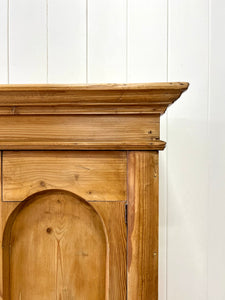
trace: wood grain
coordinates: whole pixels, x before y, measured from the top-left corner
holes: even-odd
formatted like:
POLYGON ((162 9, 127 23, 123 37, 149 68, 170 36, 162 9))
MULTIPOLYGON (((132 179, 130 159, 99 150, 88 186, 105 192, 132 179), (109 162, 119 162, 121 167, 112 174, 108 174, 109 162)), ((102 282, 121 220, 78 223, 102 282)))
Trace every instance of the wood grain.
MULTIPOLYGON (((2 258, 2 240, 3 228, 2 211, 2 206, 1 208, 2 200, 2 184, 0 184, 0 258, 2 258)), ((2 276, 3 278, 2 271, 2 262, 0 265, 0 300, 4 299, 3 298, 3 285, 2 276)), ((1 168, 0 177, 0 182, 2 182, 2 163, 1 159, 2 157, 2 153, 0 150, 0 170, 1 168)))
POLYGON ((4 299, 30 299, 34 300, 43 299, 79 299, 102 300, 106 298, 107 264, 107 234, 103 223, 100 217, 94 209, 85 201, 70 193, 58 190, 54 190, 40 193, 30 197, 27 201, 23 202, 9 219, 6 228, 3 240, 4 248, 3 252, 9 253, 9 261, 4 260, 3 265, 3 272, 9 269, 9 276, 8 281, 4 275, 4 299))
POLYGON ((0 85, 0 150, 52 150, 162 150, 165 146, 165 142, 160 141, 159 121, 160 114, 164 113, 167 107, 177 99, 188 87, 188 83, 147 83, 143 84, 116 84, 92 85, 0 85))
MULTIPOLYGON (((46 290, 38 293, 42 293, 41 299, 51 299, 52 297, 47 298, 50 292, 55 293, 61 289, 51 288, 47 287, 47 282, 61 288, 62 278, 64 274, 64 283, 71 280, 76 277, 77 282, 72 285, 79 286, 79 292, 82 288, 85 294, 89 288, 84 288, 84 283, 91 277, 92 283, 89 280, 87 284, 96 284, 95 280, 99 275, 99 269, 95 273, 93 265, 89 262, 88 267, 83 262, 88 259, 90 260, 90 255, 73 255, 82 245, 86 253, 85 245, 90 245, 93 239, 97 244, 96 230, 99 230, 99 226, 93 226, 90 224, 98 222, 98 217, 94 217, 91 222, 89 217, 95 214, 88 204, 79 198, 74 199, 74 195, 69 194, 64 191, 52 190, 36 194, 20 204, 17 202, 1 202, 2 220, 3 228, 7 220, 8 221, 4 235, 4 300, 11 299, 10 293, 11 289, 18 288, 18 280, 23 288, 27 290, 32 285, 31 280, 38 287, 46 284, 46 290), (53 277, 58 280, 47 279, 46 283, 41 280, 47 271, 46 266, 50 269, 53 277), (8 278, 14 274, 14 271, 20 279, 16 280, 15 284, 11 284, 9 289, 8 278), (68 271, 76 265, 72 264, 73 259, 78 260, 76 269, 72 272, 68 271), (12 258, 9 254, 9 243, 11 246, 12 252, 12 256, 17 255, 12 263, 12 258), (83 267, 85 269, 82 276, 80 271, 77 276, 77 268, 83 267), (61 273, 62 269, 56 274, 55 271, 60 264, 65 272, 61 273), (79 215, 79 218, 73 218, 74 214, 79 215), (32 275, 34 270, 39 276, 32 275), (62 259, 56 253, 61 250, 60 254, 62 259), (58 247, 57 238, 59 241, 60 249, 58 247), (31 260, 28 266, 27 260, 31 260), (37 283, 36 277, 40 278, 37 283), (93 229, 96 234, 92 234, 93 229), (29 249, 29 255, 26 254, 29 249), (66 252, 70 251, 70 255, 66 252), (21 265, 21 258, 23 262, 21 265), (55 243, 52 242, 56 239, 55 243)), ((102 220, 107 236, 107 248, 108 246, 106 267, 103 271, 106 276, 101 283, 101 287, 98 292, 105 296, 103 299, 113 300, 115 299, 122 300, 126 300, 126 229, 124 217, 124 202, 95 202, 91 204, 97 212, 102 220), (106 283, 106 290, 103 285, 104 279, 106 283)), ((97 251, 96 255, 101 256, 101 263, 104 263, 103 257, 94 243, 88 253, 97 251)), ((95 298, 94 293, 90 292, 86 298, 79 295, 79 299, 102 299, 99 295, 95 298)), ((63 292, 64 299, 76 299, 77 293, 75 298, 67 296, 65 286, 63 292)), ((22 299, 30 299, 23 290, 21 291, 22 299)), ((32 295, 32 299, 40 299, 36 295, 32 295)))
POLYGON ((18 151, 5 151, 3 154, 3 176, 2 180, 3 184, 3 201, 22 201, 33 193, 43 190, 50 189, 62 189, 73 192, 85 199, 91 201, 126 201, 126 176, 127 160, 125 152, 117 151, 96 151, 18 151))
POLYGON ((93 202, 92 205, 102 217, 105 224, 108 235, 109 247, 110 251, 109 262, 109 277, 110 279, 108 284, 109 294, 109 300, 126 300, 127 292, 126 294, 127 288, 126 289, 127 284, 126 280, 127 276, 127 264, 126 259, 127 251, 127 235, 125 221, 125 202, 93 202))
MULTIPOLYGON (((0 258, 1 256, 0 263, 0 299, 2 300, 3 298, 3 254, 2 250, 4 247, 3 243, 2 242, 3 238, 3 234, 5 226, 9 217, 12 212, 19 204, 19 202, 2 202, 1 200, 0 205, 0 241, 1 245, 0 250, 0 258)), ((8 255, 5 254, 4 261, 8 260, 8 255)), ((8 273, 6 272, 10 270, 5 270, 4 274, 6 275, 4 276, 9 276, 7 275, 8 273)))
POLYGON ((122 300, 158 300, 158 151, 165 147, 165 142, 160 141, 159 130, 160 114, 188 88, 188 83, 157 83, 159 84, 99 85, 68 86, 64 85, 18 85, 0 86, 0 150, 18 150, 3 152, 1 188, 1 240, 4 227, 3 252, 3 288, 4 300, 19 299, 23 300, 60 299, 122 300), (126 244, 125 208, 127 188, 128 192, 128 238, 126 244), (29 150, 45 150, 112 150, 110 151, 30 151, 29 150), (128 264, 126 267, 126 248, 128 252, 128 264), (126 152, 113 150, 136 150, 126 152))
POLYGON ((158 300, 158 153, 153 151, 151 152, 128 152, 128 227, 128 300, 158 300))
POLYGON ((128 84, 74 85, 0 85, 0 113, 12 115, 19 114, 83 114, 116 114, 120 113, 131 114, 139 113, 154 114, 163 114, 169 104, 173 103, 188 87, 188 83, 154 83, 128 84))
POLYGON ((130 103, 134 104, 135 102, 139 104, 145 102, 145 103, 152 102, 172 102, 183 92, 188 88, 188 83, 184 82, 172 82, 168 83, 149 83, 127 84, 95 84, 73 85, 41 84, 28 85, 24 84, 16 85, 18 84, 10 85, 0 85, 0 101, 1 105, 35 105, 40 104, 48 106, 58 104, 63 104, 82 103, 82 105, 86 105, 96 103, 110 103, 112 100, 114 104, 118 103, 119 104, 130 103), (45 102, 47 98, 49 102, 45 102))
POLYGON ((143 115, 141 118, 137 115, 116 115, 100 116, 94 115, 90 116, 86 115, 79 115, 75 116, 0 116, 0 149, 11 149, 15 150, 24 149, 53 149, 57 150, 68 149, 89 149, 93 150, 98 149, 114 149, 134 147, 134 148, 144 146, 149 148, 154 147, 158 147, 160 143, 159 138, 159 116, 155 115, 143 115))
POLYGON ((73 105, 75 106, 65 105, 43 106, 39 105, 35 106, 27 106, 23 105, 17 106, 0 106, 0 115, 115 115, 122 114, 131 115, 142 114, 140 115, 147 114, 154 114, 158 115, 163 114, 166 110, 167 104, 160 103, 156 105, 154 104, 149 104, 137 105, 139 104, 129 105, 124 104, 118 105, 115 110, 115 105, 111 104, 102 104, 97 106, 95 105, 91 105, 85 106, 81 104, 73 105))

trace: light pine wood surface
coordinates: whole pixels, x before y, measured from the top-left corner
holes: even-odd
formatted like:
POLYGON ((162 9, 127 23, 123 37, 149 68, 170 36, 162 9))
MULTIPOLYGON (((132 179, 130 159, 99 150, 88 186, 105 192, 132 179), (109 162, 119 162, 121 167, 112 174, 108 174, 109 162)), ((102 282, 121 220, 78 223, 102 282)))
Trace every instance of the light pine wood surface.
POLYGON ((126 152, 116 151, 112 151, 108 152, 104 151, 16 151, 3 151, 3 167, 2 190, 3 197, 2 201, 22 201, 29 196, 36 192, 49 189, 62 189, 73 192, 77 194, 88 201, 126 201, 126 173, 127 163, 126 152))
POLYGON ((4 299, 34 299, 32 300, 45 299, 102 299, 106 299, 106 287, 107 239, 103 224, 100 217, 92 207, 86 202, 66 192, 56 191, 49 191, 37 195, 26 201, 19 206, 17 212, 11 215, 6 226, 3 242, 4 247, 3 254, 4 260, 3 264, 4 284, 4 299), (4 274, 4 270, 9 270, 9 274, 4 274))
POLYGON ((108 235, 109 250, 108 271, 108 276, 109 280, 108 282, 109 298, 106 297, 106 300, 116 300, 114 299, 123 300, 127 300, 127 230, 125 220, 125 203, 121 201, 117 202, 91 202, 92 205, 96 210, 102 218, 105 224, 108 235))
POLYGON ((0 148, 7 150, 11 149, 14 150, 22 149, 26 150, 31 149, 44 149, 63 150, 65 149, 84 150, 88 149, 93 150, 121 149, 141 147, 154 148, 160 147, 161 148, 165 146, 164 142, 159 141, 159 116, 143 115, 142 119, 135 115, 123 115, 117 116, 113 115, 105 116, 87 115, 83 116, 79 115, 75 116, 58 116, 54 115, 34 116, 0 116, 0 148))
POLYGON ((126 235, 124 213, 125 206, 123 202, 110 203, 106 202, 96 202, 90 205, 85 201, 71 193, 59 190, 49 190, 33 195, 23 202, 9 202, 2 204, 2 222, 6 223, 3 244, 3 275, 4 299, 76 299, 112 299, 126 300, 126 235))
POLYGON ((163 150, 166 142, 160 141, 160 115, 164 113, 167 107, 176 100, 188 87, 188 83, 182 82, 169 83, 116 84, 94 85, 0 85, 0 148, 6 150, 39 150, 72 150, 163 150))
POLYGON ((151 152, 132 152, 128 152, 128 239, 128 296, 128 300, 158 300, 158 153, 153 151, 151 152))
MULTIPOLYGON (((19 202, 5 202, 4 205, 2 201, 0 204, 0 213, 1 217, 0 224, 0 241, 2 246, 0 248, 0 254, 2 259, 1 263, 0 274, 0 299, 2 300, 3 298, 3 255, 3 251, 2 251, 4 247, 3 246, 3 235, 5 227, 5 226, 10 215, 13 211, 19 204, 19 202)), ((4 272, 6 275, 6 270, 4 272)))
POLYGON ((187 89, 188 83, 159 83, 154 84, 60 86, 45 85, 33 86, 0 86, 0 138, 1 160, 1 212, 2 268, 0 287, 4 300, 37 300, 41 299, 74 300, 158 300, 158 150, 165 148, 165 142, 160 141, 159 129, 161 113, 187 89), (71 114, 66 111, 67 107, 73 108, 71 114), (41 108, 47 108, 42 114, 38 114, 41 108), (109 105, 110 109, 105 112, 103 108, 109 105), (82 108, 82 102, 84 109, 83 113, 78 113, 82 108))
POLYGON ((177 100, 180 96, 188 87, 188 83, 184 82, 172 82, 168 83, 150 83, 128 84, 104 84, 100 85, 96 84, 80 85, 0 85, 0 113, 5 115, 50 114, 116 114, 120 113, 131 114, 141 113, 150 114, 162 114, 166 111, 167 106, 177 100))

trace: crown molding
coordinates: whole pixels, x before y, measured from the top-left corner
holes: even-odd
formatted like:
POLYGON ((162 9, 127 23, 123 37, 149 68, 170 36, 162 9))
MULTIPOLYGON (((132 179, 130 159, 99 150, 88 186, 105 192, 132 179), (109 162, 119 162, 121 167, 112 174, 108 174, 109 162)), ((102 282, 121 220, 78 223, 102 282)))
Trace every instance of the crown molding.
POLYGON ((188 88, 188 83, 178 82, 176 83, 159 83, 127 84, 53 85, 0 85, 0 149, 7 150, 20 150, 24 149, 43 150, 53 149, 58 150, 72 149, 77 150, 163 150, 166 142, 160 141, 160 115, 164 113, 168 106, 178 99, 183 92, 188 88))
POLYGON ((179 98, 182 93, 188 88, 188 83, 180 82, 175 83, 157 83, 123 84, 111 84, 65 85, 54 85, 50 84, 42 85, 0 85, 0 114, 5 115, 25 115, 29 114, 33 115, 66 114, 141 114, 163 114, 169 105, 179 98))

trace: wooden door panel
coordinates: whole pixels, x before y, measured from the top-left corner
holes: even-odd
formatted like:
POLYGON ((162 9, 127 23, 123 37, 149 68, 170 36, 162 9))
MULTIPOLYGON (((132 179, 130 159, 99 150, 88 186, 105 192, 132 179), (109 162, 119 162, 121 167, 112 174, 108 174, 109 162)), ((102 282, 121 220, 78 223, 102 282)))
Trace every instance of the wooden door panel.
POLYGON ((126 296, 127 284, 126 280, 127 276, 126 270, 127 261, 126 263, 127 247, 127 236, 125 220, 125 202, 120 201, 118 202, 97 202, 91 203, 94 207, 102 217, 105 224, 108 235, 109 249, 109 262, 108 266, 109 270, 109 281, 108 285, 109 293, 109 300, 123 300, 127 299, 126 296))
POLYGON ((115 202, 95 202, 90 204, 69 192, 50 190, 35 194, 22 202, 1 202, 1 212, 2 228, 5 227, 3 245, 3 268, 4 300, 25 299, 41 299, 90 300, 94 299, 126 300, 126 228, 124 216, 125 212, 125 202, 121 201, 115 202))
POLYGON ((3 268, 0 268, 0 299, 9 300, 35 300, 39 299, 82 300, 126 300, 126 234, 125 214, 126 192, 126 152, 120 151, 95 151, 4 151, 2 158, 2 176, 1 185, 3 198, 0 203, 1 225, 0 239, 2 243, 3 268))
MULTIPOLYGON (((6 223, 9 217, 12 212, 19 204, 19 202, 4 202, 6 203, 0 202, 0 214, 1 218, 0 223, 0 240, 1 244, 0 251, 1 262, 0 267, 0 300, 3 300, 3 260, 3 250, 4 246, 3 241, 3 234, 6 223)), ((5 272, 5 276, 7 273, 8 272, 5 272)))
POLYGON ((42 190, 53 189, 62 189, 70 191, 89 201, 121 201, 126 200, 126 152, 120 151, 3 151, 2 172, 3 170, 2 187, 3 201, 22 201, 31 195, 42 190))
POLYGON ((24 202, 9 218, 4 237, 4 265, 3 272, 9 269, 8 278, 4 275, 5 282, 4 287, 6 294, 5 299, 37 300, 41 299, 45 300, 54 299, 84 299, 97 300, 105 299, 106 295, 107 267, 107 239, 103 222, 98 214, 91 205, 68 192, 52 190, 47 192, 36 194, 24 202))

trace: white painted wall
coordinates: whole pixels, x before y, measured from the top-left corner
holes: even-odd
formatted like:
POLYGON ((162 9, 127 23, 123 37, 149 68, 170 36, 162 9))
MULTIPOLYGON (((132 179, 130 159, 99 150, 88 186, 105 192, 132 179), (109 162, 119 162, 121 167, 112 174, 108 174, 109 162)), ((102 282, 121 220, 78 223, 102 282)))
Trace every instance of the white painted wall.
POLYGON ((176 104, 170 107, 168 113, 162 117, 162 136, 168 143, 168 147, 160 156, 160 254, 159 277, 159 300, 225 300, 225 133, 225 91, 223 87, 225 78, 225 25, 225 2, 221 0, 63 0, 0 0, 0 83, 69 83, 187 81, 191 84, 189 89, 176 104))

